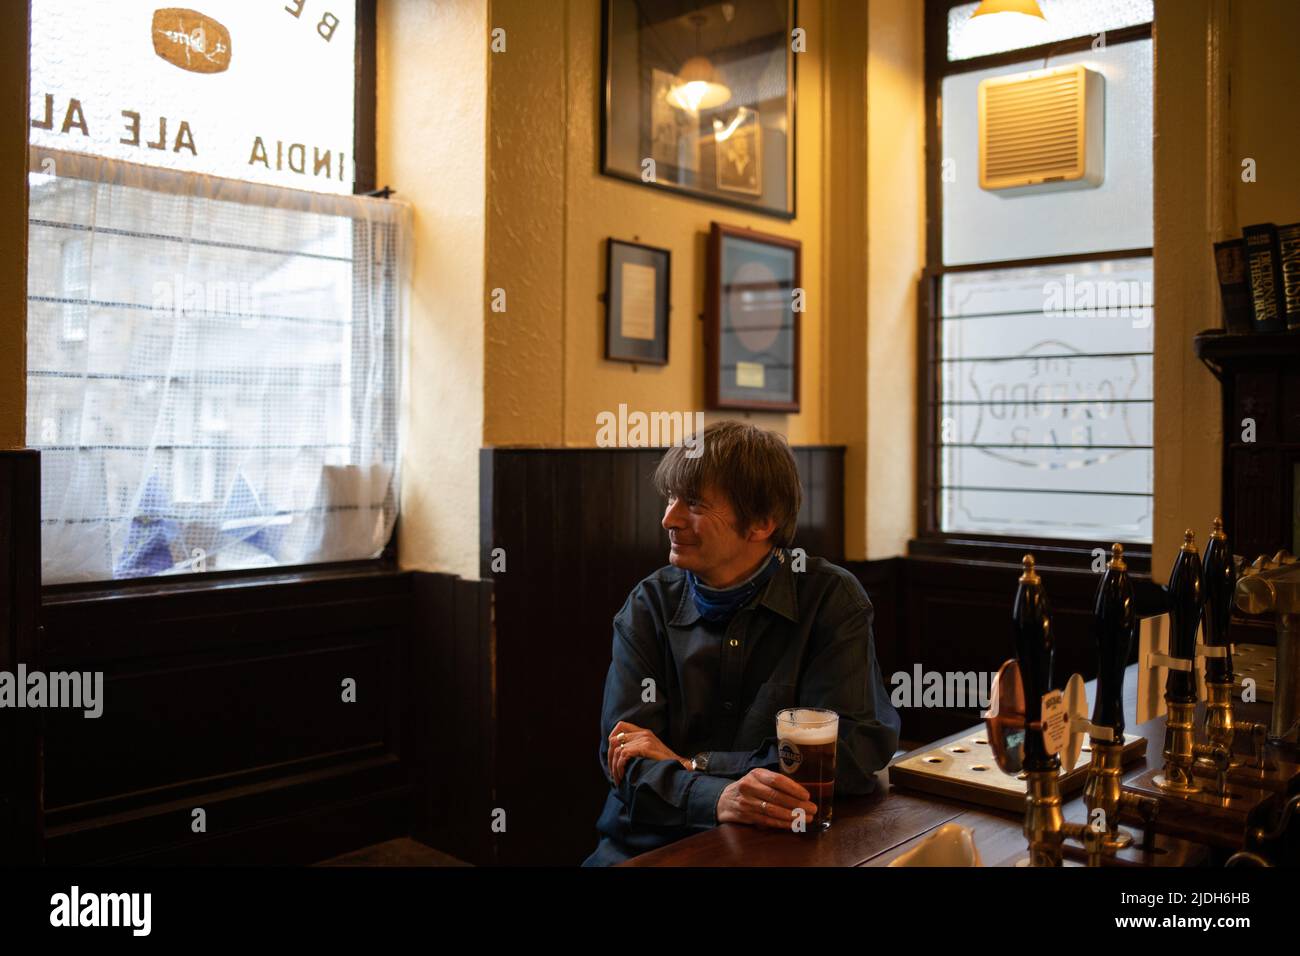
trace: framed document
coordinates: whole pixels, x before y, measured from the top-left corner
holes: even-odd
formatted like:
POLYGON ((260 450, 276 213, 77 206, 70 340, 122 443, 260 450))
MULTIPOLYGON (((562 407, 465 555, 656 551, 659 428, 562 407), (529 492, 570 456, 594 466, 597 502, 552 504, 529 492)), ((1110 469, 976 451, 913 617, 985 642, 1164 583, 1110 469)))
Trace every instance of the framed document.
POLYGON ((670 250, 608 238, 607 242, 605 358, 610 360, 667 365, 670 303, 670 250))
POLYGON ((705 303, 706 395, 709 408, 799 411, 799 317, 804 307, 801 280, 801 242, 713 222, 709 237, 705 303))

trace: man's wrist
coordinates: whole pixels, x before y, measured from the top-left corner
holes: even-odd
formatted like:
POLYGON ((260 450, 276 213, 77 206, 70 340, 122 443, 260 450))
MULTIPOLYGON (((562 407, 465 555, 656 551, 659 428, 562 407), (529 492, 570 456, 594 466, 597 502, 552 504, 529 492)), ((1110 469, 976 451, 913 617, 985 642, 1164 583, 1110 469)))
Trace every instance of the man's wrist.
POLYGON ((694 827, 712 827, 718 823, 717 809, 721 793, 734 782, 727 779, 701 773, 690 777, 687 804, 687 824, 694 827))
POLYGON ((711 760, 711 754, 708 752, 700 752, 684 762, 687 768, 693 771, 701 773, 709 773, 711 760))

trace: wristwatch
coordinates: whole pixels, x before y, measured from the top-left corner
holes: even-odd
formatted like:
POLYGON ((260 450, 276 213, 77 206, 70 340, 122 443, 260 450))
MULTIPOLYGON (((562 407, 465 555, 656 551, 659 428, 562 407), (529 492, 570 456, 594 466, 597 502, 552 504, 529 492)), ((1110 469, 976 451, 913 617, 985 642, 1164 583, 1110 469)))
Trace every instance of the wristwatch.
POLYGON ((710 754, 709 752, 701 752, 693 757, 690 762, 692 771, 707 773, 710 754))

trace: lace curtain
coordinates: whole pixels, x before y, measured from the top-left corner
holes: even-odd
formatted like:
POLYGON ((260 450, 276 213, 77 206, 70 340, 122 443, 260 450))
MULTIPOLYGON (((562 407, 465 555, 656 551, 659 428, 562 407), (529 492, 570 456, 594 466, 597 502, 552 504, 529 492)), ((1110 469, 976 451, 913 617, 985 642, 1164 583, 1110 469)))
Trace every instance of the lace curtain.
POLYGON ((27 442, 42 454, 42 575, 47 584, 370 558, 382 552, 396 519, 410 208, 393 200, 308 193, 43 149, 31 150, 27 442))

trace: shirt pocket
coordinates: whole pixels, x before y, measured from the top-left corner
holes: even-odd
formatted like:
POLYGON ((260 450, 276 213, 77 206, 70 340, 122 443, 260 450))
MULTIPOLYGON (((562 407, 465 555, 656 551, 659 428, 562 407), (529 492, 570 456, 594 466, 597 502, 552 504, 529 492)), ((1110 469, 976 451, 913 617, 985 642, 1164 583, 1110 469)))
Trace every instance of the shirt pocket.
POLYGON ((761 685, 743 719, 739 734, 739 742, 742 747, 757 747, 764 739, 776 736, 776 715, 780 710, 795 706, 797 688, 795 684, 770 681, 761 685))

